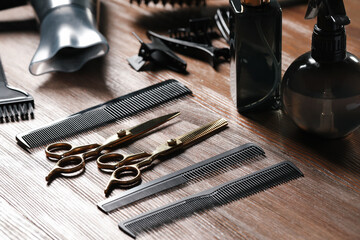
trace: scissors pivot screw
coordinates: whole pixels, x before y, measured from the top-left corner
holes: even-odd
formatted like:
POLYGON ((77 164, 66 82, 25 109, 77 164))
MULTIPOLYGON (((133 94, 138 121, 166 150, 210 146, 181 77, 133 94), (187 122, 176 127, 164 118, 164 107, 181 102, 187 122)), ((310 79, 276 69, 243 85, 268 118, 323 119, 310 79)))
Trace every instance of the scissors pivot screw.
POLYGON ((172 146, 176 145, 177 142, 176 139, 171 139, 167 140, 167 142, 168 146, 172 146))
POLYGON ((126 130, 122 129, 117 132, 118 137, 122 137, 126 135, 126 130))

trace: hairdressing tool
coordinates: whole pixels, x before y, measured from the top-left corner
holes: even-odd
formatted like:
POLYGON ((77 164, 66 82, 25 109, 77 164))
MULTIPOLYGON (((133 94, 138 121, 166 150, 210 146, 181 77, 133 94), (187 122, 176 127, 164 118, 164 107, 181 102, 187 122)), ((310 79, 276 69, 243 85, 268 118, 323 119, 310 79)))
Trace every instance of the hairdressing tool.
POLYGON ((146 61, 150 61, 178 72, 185 72, 187 64, 184 60, 180 58, 171 50, 159 39, 151 37, 152 43, 147 43, 149 44, 144 43, 140 37, 134 33, 133 34, 138 40, 141 44, 140 49, 138 55, 135 55, 127 59, 130 65, 137 71, 138 71, 145 65, 146 61))
POLYGON ((105 154, 99 157, 97 160, 98 167, 101 169, 115 169, 111 177, 105 190, 105 194, 108 195, 112 188, 115 184, 126 187, 130 187, 141 182, 141 170, 151 165, 155 159, 161 156, 164 156, 177 150, 183 149, 196 141, 208 136, 216 131, 226 126, 228 122, 222 118, 218 120, 205 125, 197 129, 179 137, 170 139, 165 143, 160 145, 152 152, 150 156, 141 161, 140 162, 138 157, 134 162, 133 159, 124 159, 124 155, 115 153, 111 154, 105 154), (124 177, 133 177, 129 178, 124 179, 124 177), (115 161, 117 163, 112 163, 115 161))
POLYGON ((149 38, 156 38, 161 40, 170 48, 174 50, 189 56, 197 58, 209 62, 211 66, 215 67, 219 62, 224 61, 228 61, 230 58, 230 53, 228 48, 218 48, 205 44, 196 43, 177 39, 165 36, 150 31, 147 32, 149 38))
POLYGON ((195 18, 193 19, 189 19, 188 26, 179 28, 170 29, 168 30, 170 38, 175 38, 181 40, 197 43, 209 45, 211 45, 211 40, 214 38, 218 37, 218 34, 214 31, 213 30, 210 18, 195 18))
POLYGON ((99 15, 100 9, 100 0, 30 0, 26 1, 22 0, 1 0, 0 9, 3 9, 19 5, 23 5, 30 2, 36 13, 40 24, 40 30, 41 36, 39 45, 30 64, 29 69, 32 74, 37 75, 55 71, 68 72, 72 72, 78 70, 87 62, 92 59, 103 56, 108 52, 109 46, 105 38, 96 28, 96 15, 99 15))
POLYGON ((217 172, 225 171, 228 167, 236 164, 240 164, 250 159, 252 159, 265 154, 262 148, 252 143, 248 143, 208 159, 192 165, 176 172, 167 175, 147 183, 142 184, 119 195, 105 200, 98 204, 99 209, 107 213, 116 209, 135 202, 139 200, 180 185, 188 182, 192 180, 201 180, 204 176, 213 174, 217 172))
POLYGON ((29 116, 34 119, 34 112, 33 114, 34 104, 34 100, 32 96, 25 92, 21 90, 8 86, 1 60, 0 61, 0 121, 1 123, 5 122, 23 120, 29 119, 29 116))
POLYGON ((93 129, 124 118, 160 105, 173 100, 192 93, 188 88, 176 80, 172 79, 151 86, 128 94, 99 105, 81 111, 63 119, 56 121, 42 127, 16 135, 16 139, 19 145, 26 149, 34 148, 89 130, 93 130, 93 129))
POLYGON ((164 224, 165 223, 170 222, 178 218, 187 216, 197 211, 211 208, 217 206, 223 205, 238 199, 241 199, 265 190, 298 178, 303 176, 303 173, 292 163, 288 161, 285 161, 243 177, 226 183, 191 196, 187 197, 175 202, 140 215, 125 221, 119 223, 119 228, 130 236, 135 238, 138 233, 164 224))
POLYGON ((95 17, 99 12, 100 3, 99 0, 30 0, 37 15, 40 21, 40 27, 41 37, 39 46, 30 64, 30 72, 35 75, 39 75, 45 73, 55 71, 72 72, 78 70, 88 61, 95 58, 103 56, 108 52, 109 46, 105 38, 96 28, 96 21, 95 17))
MULTIPOLYGON (((123 129, 111 136, 102 144, 93 144, 74 147, 70 144, 65 142, 50 144, 45 150, 47 158, 53 160, 57 160, 57 162, 46 178, 48 182, 55 174, 62 173, 73 173, 85 168, 85 160, 92 159, 97 157, 105 150, 111 150, 124 143, 130 141, 139 136, 172 119, 180 114, 178 111, 177 112, 159 117, 140 124, 127 130, 123 129), (62 154, 57 152, 62 151, 62 154)), ((128 160, 135 159, 139 157, 149 156, 149 154, 144 152, 137 154, 124 156, 124 160, 128 160)))
MULTIPOLYGON (((207 0, 144 0, 145 4, 148 5, 148 3, 152 2, 156 4, 159 2, 162 2, 163 5, 167 5, 165 4, 169 3, 172 5, 175 5, 176 3, 180 5, 181 6, 184 4, 189 5, 187 6, 194 5, 198 6, 201 5, 205 5, 206 1, 207 0)), ((130 0, 130 3, 136 2, 139 4, 143 1, 141 0, 130 0)))
POLYGON ((229 17, 230 13, 229 8, 218 8, 214 17, 214 18, 216 25, 220 32, 222 36, 226 41, 228 43, 230 43, 230 36, 229 21, 229 17))

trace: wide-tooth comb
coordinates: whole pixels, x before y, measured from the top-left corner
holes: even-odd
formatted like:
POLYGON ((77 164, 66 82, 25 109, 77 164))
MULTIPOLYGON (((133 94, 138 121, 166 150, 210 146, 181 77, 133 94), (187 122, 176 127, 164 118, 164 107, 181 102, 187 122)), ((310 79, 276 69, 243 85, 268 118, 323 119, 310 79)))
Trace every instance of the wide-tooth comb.
POLYGON ((29 116, 34 119, 34 100, 32 96, 25 92, 21 90, 8 86, 4 71, 2 66, 1 59, 0 61, 0 123, 8 122, 12 121, 13 122, 21 120, 25 120, 29 119, 29 116))
POLYGON ((82 132, 87 131, 130 116, 184 96, 192 93, 188 88, 176 80, 171 79, 131 93, 96 106, 84 110, 69 116, 69 117, 56 121, 37 129, 22 133, 16 136, 19 145, 25 148, 32 148, 41 146, 82 132))
POLYGON ((152 3, 156 4, 160 2, 164 5, 165 5, 168 3, 174 6, 176 4, 180 5, 181 6, 184 4, 188 6, 195 5, 195 6, 204 5, 206 4, 206 0, 130 0, 130 3, 136 2, 140 5, 143 1, 147 6, 150 2, 154 2, 152 3))
POLYGON ((292 163, 288 161, 285 161, 235 180, 185 198, 175 202, 140 215, 125 221, 119 223, 119 228, 130 236, 135 238, 138 233, 164 224, 178 218, 187 216, 197 211, 211 208, 215 206, 223 205, 238 199, 241 199, 292 180, 303 176, 303 173, 292 163))
POLYGON ((146 197, 148 197, 163 191, 186 183, 192 181, 199 181, 207 177, 224 172, 229 169, 230 166, 236 166, 244 163, 251 159, 255 159, 259 156, 263 156, 265 153, 262 148, 252 143, 248 143, 228 151, 180 170, 159 178, 147 183, 142 184, 136 187, 126 191, 119 195, 105 200, 98 204, 99 209, 107 213, 116 209, 117 208, 122 207, 135 202, 146 197))

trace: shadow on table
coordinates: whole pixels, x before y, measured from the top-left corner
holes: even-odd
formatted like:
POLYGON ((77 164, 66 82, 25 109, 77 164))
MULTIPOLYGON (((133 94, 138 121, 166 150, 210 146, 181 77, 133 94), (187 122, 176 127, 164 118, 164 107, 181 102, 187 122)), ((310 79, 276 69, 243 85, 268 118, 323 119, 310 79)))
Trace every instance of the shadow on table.
POLYGON ((38 25, 36 20, 34 19, 25 19, 27 20, 9 21, 0 21, 0 33, 7 32, 15 32, 34 31, 38 31, 38 25))
POLYGON ((360 170, 360 146, 359 142, 360 136, 360 128, 351 134, 343 138, 337 139, 324 139, 301 130, 292 122, 293 121, 280 111, 266 111, 268 112, 254 113, 247 113, 245 116, 266 128, 267 131, 276 136, 285 148, 295 145, 293 143, 301 146, 305 146, 305 149, 309 149, 309 154, 313 154, 318 155, 326 161, 321 161, 321 165, 324 165, 327 169, 331 170, 333 164, 356 174, 359 174, 360 170))

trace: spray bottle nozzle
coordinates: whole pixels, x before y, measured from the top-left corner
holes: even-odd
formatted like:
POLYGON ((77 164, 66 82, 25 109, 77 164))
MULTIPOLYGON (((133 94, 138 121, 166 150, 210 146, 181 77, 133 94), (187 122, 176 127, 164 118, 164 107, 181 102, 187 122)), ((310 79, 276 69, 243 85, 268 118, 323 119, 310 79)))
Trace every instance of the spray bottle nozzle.
POLYGON ((316 61, 323 62, 329 62, 340 61, 344 59, 346 55, 346 38, 344 26, 349 24, 350 20, 346 14, 345 8, 343 0, 309 0, 308 8, 304 19, 311 19, 317 17, 317 23, 314 27, 314 30, 312 38, 312 46, 311 55, 316 61))
POLYGON ((307 13, 306 11, 305 19, 310 19, 318 17, 318 27, 322 29, 329 30, 337 29, 339 27, 350 24, 350 20, 346 14, 344 5, 343 0, 310 0, 308 6, 307 13))

